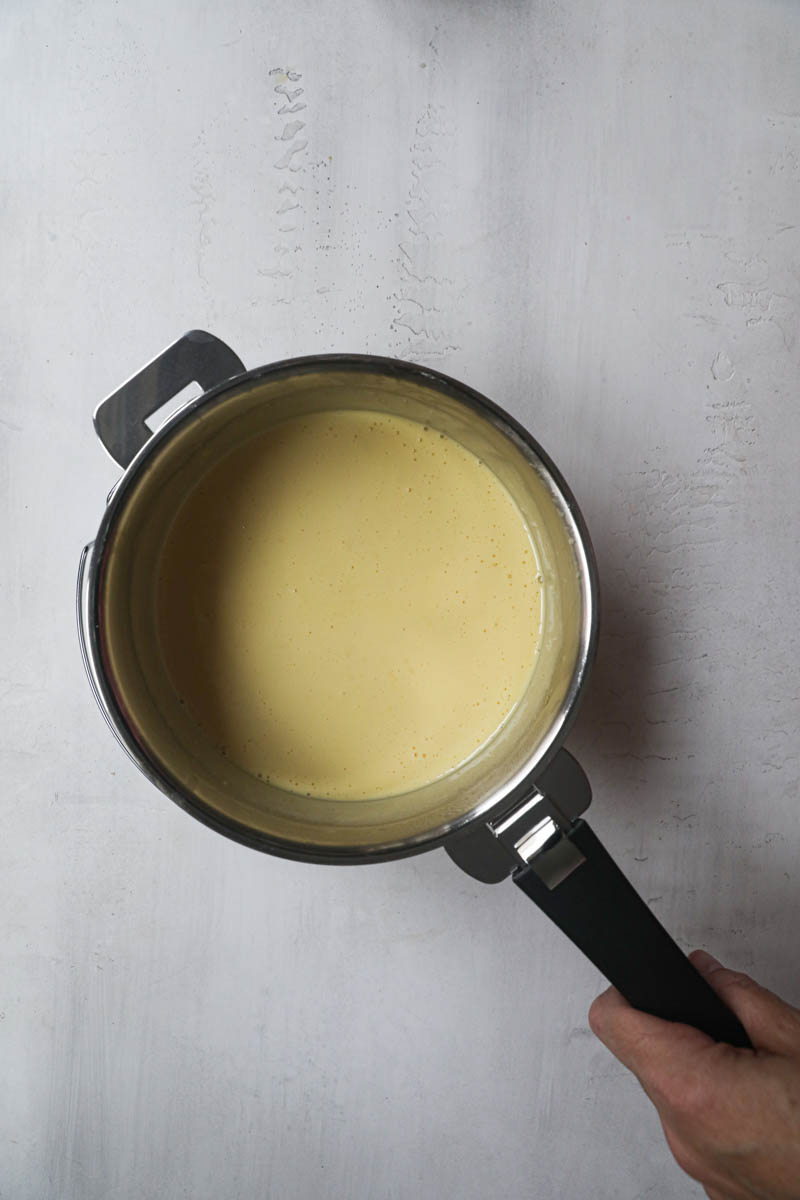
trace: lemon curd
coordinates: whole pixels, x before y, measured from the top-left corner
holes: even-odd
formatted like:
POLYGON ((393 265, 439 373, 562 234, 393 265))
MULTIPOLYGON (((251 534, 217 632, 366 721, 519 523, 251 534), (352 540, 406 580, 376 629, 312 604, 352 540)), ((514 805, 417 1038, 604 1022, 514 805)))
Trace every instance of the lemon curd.
POLYGON ((536 550, 526 523, 508 492, 484 463, 450 437, 415 421, 382 413, 341 409, 293 418, 237 447, 204 475, 185 498, 164 540, 159 562, 158 625, 161 649, 173 686, 192 717, 220 749, 244 770, 288 790, 323 798, 359 800, 409 792, 456 768, 490 740, 518 703, 535 666, 542 630, 542 586, 536 550))

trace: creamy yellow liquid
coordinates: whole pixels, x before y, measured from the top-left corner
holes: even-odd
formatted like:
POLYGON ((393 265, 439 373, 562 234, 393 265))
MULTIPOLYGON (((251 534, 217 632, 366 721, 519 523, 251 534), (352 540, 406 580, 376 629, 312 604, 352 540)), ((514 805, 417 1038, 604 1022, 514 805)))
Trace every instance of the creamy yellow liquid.
POLYGON ((208 735, 239 766, 286 789, 321 797, 357 799, 395 794, 418 788, 466 760, 491 738, 519 700, 534 667, 541 630, 541 582, 530 534, 513 500, 491 471, 461 445, 435 430, 403 418, 362 411, 334 411, 296 418, 236 449, 205 475, 186 499, 166 537, 160 565, 159 627, 165 661, 179 696, 208 735))

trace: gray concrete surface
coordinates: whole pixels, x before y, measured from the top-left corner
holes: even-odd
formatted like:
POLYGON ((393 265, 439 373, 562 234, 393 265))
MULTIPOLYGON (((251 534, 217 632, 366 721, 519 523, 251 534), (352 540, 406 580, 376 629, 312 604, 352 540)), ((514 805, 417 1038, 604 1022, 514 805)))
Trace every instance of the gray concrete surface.
POLYGON ((441 852, 383 867, 340 869, 292 865, 235 846, 188 819, 135 773, 106 731, 83 678, 74 634, 73 589, 79 549, 92 537, 116 471, 94 438, 89 414, 97 401, 186 327, 204 326, 229 341, 250 366, 290 354, 349 349, 399 355, 444 368, 483 390, 524 420, 562 467, 584 508, 600 557, 606 620, 594 683, 571 744, 594 780, 593 824, 683 946, 704 945, 798 1001, 799 560, 800 6, 775 0, 373 1, 316 4, 7 0, 0 15, 3 107, 0 445, 2 449, 2 838, 0 844, 0 1190, 1 1200, 482 1200, 504 1195, 544 1200, 681 1200, 699 1193, 674 1167, 637 1085, 588 1034, 585 1014, 601 978, 511 886, 484 887, 460 874, 441 852))

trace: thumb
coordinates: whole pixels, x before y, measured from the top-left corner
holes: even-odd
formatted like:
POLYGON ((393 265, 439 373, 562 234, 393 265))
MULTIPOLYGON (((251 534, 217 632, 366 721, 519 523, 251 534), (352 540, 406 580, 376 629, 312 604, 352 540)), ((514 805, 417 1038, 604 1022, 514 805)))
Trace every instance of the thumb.
POLYGON ((615 987, 611 987, 595 999, 589 1011, 589 1023, 593 1032, 620 1061, 638 1077, 647 1090, 649 1080, 659 1077, 667 1067, 679 1072, 685 1072, 696 1064, 698 1057, 705 1049, 714 1045, 711 1038, 695 1028, 656 1017, 633 1008, 615 987))
POLYGON ((726 968, 704 950, 695 950, 689 957, 695 967, 724 1002, 738 1017, 748 1034, 755 1048, 775 1053, 800 1057, 800 1012, 745 974, 726 968))

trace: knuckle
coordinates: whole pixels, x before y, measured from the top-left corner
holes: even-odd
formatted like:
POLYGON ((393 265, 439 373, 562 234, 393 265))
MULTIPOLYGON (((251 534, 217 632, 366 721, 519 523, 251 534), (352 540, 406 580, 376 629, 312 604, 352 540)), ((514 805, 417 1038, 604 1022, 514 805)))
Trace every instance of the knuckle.
POLYGON ((709 1109, 709 1088, 707 1080, 698 1073, 691 1073, 670 1073, 661 1081, 659 1089, 664 1101, 676 1115, 694 1126, 698 1125, 709 1109))
POLYGON ((618 1029, 621 1015, 619 1007, 614 1001, 613 991, 610 989, 595 998, 590 1007, 588 1015, 589 1026, 594 1034, 604 1042, 618 1029))
POLYGON ((667 1135, 667 1139, 670 1150, 677 1164, 685 1173, 698 1182, 703 1182, 708 1176, 704 1159, 696 1149, 672 1133, 667 1135))
POLYGON ((592 1031, 596 1036, 601 1037, 604 1026, 604 1006, 602 1002, 602 996, 598 996, 592 1003, 589 1009, 588 1016, 588 1022, 592 1031))
POLYGON ((748 990, 757 986, 752 978, 744 973, 724 968, 714 974, 715 983, 726 988, 734 988, 744 990, 748 990))

